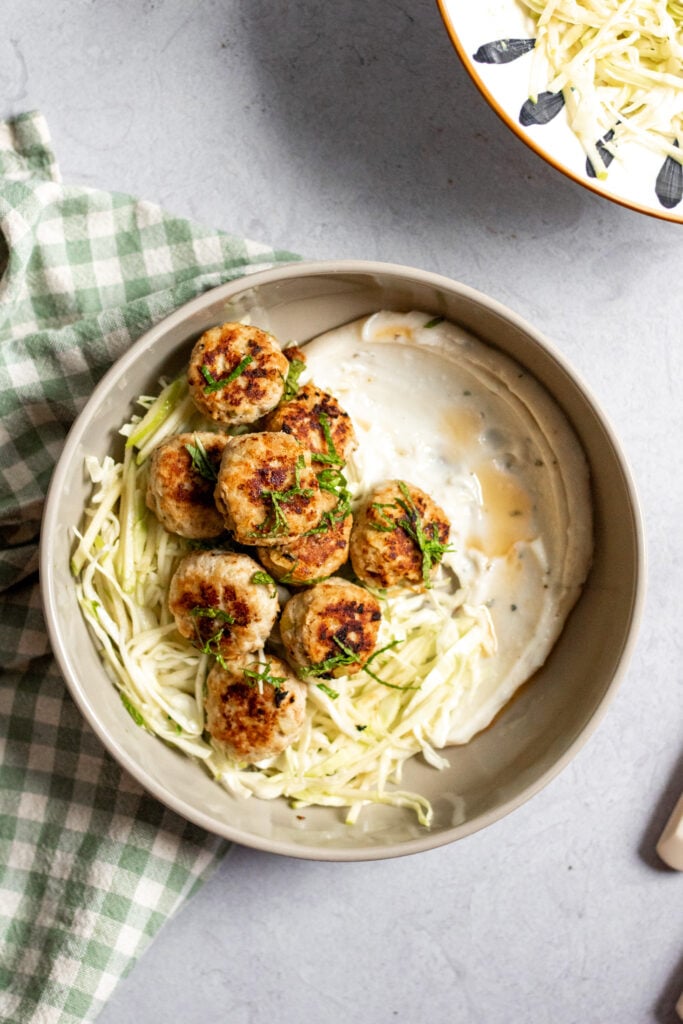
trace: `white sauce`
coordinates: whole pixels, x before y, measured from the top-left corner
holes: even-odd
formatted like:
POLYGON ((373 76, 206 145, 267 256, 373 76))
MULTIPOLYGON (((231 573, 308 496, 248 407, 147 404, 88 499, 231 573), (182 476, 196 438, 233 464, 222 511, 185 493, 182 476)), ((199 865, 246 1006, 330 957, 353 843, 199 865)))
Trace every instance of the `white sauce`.
POLYGON ((486 726, 522 683, 545 661, 585 580, 591 557, 591 511, 587 465, 577 440, 563 415, 544 390, 521 367, 452 324, 443 322, 428 328, 428 314, 381 312, 324 334, 306 345, 308 374, 317 385, 335 394, 351 416, 360 442, 354 458, 365 490, 387 479, 401 479, 419 486, 441 505, 451 521, 451 543, 455 550, 443 559, 458 575, 468 605, 486 605, 497 637, 496 649, 484 661, 478 684, 465 692, 451 723, 449 742, 464 743, 486 726))

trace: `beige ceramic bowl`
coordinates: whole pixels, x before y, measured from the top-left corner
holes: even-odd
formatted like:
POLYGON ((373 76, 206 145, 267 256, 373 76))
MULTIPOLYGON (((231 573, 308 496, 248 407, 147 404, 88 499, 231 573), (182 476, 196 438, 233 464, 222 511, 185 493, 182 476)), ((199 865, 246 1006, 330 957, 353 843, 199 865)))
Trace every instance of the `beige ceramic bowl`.
POLYGON ((188 819, 238 843, 290 856, 334 860, 376 859, 415 853, 454 841, 497 820, 534 795, 568 763, 601 719, 627 662, 639 618, 644 578, 641 522, 632 482, 612 430, 579 380, 556 350, 534 329, 509 310, 480 293, 437 275, 398 266, 355 261, 294 264, 259 273, 219 288, 189 303, 142 337, 104 377, 72 429, 51 484, 44 518, 41 568, 45 610, 53 648, 75 701, 110 753, 156 797, 188 819), (334 809, 308 808, 301 817, 284 801, 236 800, 210 779, 202 768, 134 725, 105 673, 78 607, 69 565, 72 527, 79 522, 89 490, 82 467, 85 454, 104 455, 120 442, 116 433, 138 395, 154 389, 161 374, 182 367, 194 339, 210 325, 247 315, 282 339, 305 341, 316 334, 381 308, 408 310, 415 308, 451 319, 518 360, 556 397, 582 441, 591 468, 595 516, 595 561, 586 587, 549 661, 490 727, 467 745, 449 750, 450 769, 439 772, 414 758, 404 774, 403 787, 421 790, 434 804, 434 823, 430 831, 420 828, 411 812, 382 807, 366 807, 357 826, 344 825, 342 814, 334 809))

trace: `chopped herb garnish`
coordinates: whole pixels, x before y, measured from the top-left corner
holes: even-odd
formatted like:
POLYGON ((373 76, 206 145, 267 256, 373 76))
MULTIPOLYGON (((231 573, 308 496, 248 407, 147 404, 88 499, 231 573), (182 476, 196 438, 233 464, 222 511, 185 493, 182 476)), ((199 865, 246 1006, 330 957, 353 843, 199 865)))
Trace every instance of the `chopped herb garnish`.
POLYGON ((271 592, 271 596, 275 596, 277 592, 275 581, 268 573, 263 570, 258 570, 252 575, 251 580, 252 583, 263 585, 269 588, 272 588, 271 592))
POLYGON ((204 445, 200 438, 195 433, 194 438, 194 444, 186 444, 185 447, 189 454, 192 462, 192 466, 199 475, 211 482, 217 482, 217 471, 209 458, 204 445))
POLYGON ((442 316, 437 316, 427 322, 423 326, 424 328, 429 329, 433 328, 437 326, 443 322, 445 318, 442 316))
POLYGON ((325 511, 318 526, 308 531, 306 535, 311 535, 323 533, 330 529, 340 520, 344 520, 351 510, 351 496, 345 476, 341 469, 334 467, 328 467, 318 472, 317 477, 320 489, 334 495, 337 501, 334 507, 330 510, 325 511))
POLYGON ((331 699, 334 700, 339 697, 339 693, 328 686, 324 683, 318 683, 317 687, 331 699))
POLYGON ((339 654, 333 655, 322 661, 311 665, 300 667, 297 672, 301 678, 306 678, 309 676, 321 676, 329 673, 334 669, 338 667, 357 663, 359 660, 357 653, 348 648, 336 635, 333 639, 334 643, 341 649, 339 654))
POLYGON ((398 486, 403 496, 390 503, 373 502, 371 506, 382 521, 371 524, 372 528, 381 532, 389 532, 400 527, 414 541, 422 555, 422 576, 426 588, 431 588, 431 570, 442 558, 445 553, 453 549, 439 540, 437 523, 431 524, 431 537, 424 526, 420 512, 412 500, 408 487, 403 481, 398 481, 398 486), (405 515, 394 521, 383 509, 391 507, 401 509, 405 515))
POLYGON ((433 566, 439 563, 446 552, 453 550, 448 544, 444 544, 439 540, 437 523, 432 524, 432 537, 428 536, 423 525, 421 516, 411 497, 407 485, 401 480, 398 485, 405 500, 396 499, 406 513, 407 519, 400 519, 399 524, 405 531, 414 540, 422 554, 422 575, 426 588, 431 588, 431 570, 433 566))
POLYGON ((279 690, 282 683, 286 682, 286 677, 279 677, 271 674, 271 661, 262 665, 257 663, 252 667, 244 667, 243 672, 246 681, 251 685, 259 683, 263 683, 271 685, 275 690, 279 690))
POLYGON ((386 651, 394 647, 403 642, 397 639, 378 649, 369 657, 363 667, 363 671, 367 673, 372 679, 386 687, 398 690, 416 690, 421 687, 409 684, 403 685, 394 684, 387 682, 374 673, 375 672, 367 667, 373 660, 386 651))
POLYGON ((124 707, 137 726, 145 728, 146 723, 141 713, 126 694, 122 691, 119 691, 119 696, 124 707))
POLYGON ((327 448, 326 453, 312 452, 312 460, 318 462, 326 463, 339 466, 343 465, 344 461, 338 454, 332 437, 329 418, 326 413, 321 413, 317 416, 327 448))
POLYGON ((279 582, 284 585, 291 583, 295 585, 300 584, 304 584, 308 586, 312 586, 329 578, 328 576, 310 577, 305 577, 299 580, 294 579, 294 575, 300 560, 296 559, 292 565, 283 576, 280 577, 279 582))
POLYGON ((197 645, 203 653, 215 656, 222 668, 227 667, 220 651, 220 644, 225 634, 227 626, 234 624, 235 620, 230 614, 216 607, 195 606, 190 613, 194 619, 197 645), (222 624, 207 638, 203 637, 200 621, 204 619, 210 619, 222 624))
POLYGON ((371 663, 376 658, 383 653, 388 650, 392 649, 405 641, 399 639, 395 639, 381 648, 377 649, 366 661, 366 665, 371 663))
POLYGON ((293 358, 290 363, 285 381, 284 391, 282 401, 285 402, 291 401, 298 394, 299 386, 298 381, 306 365, 304 361, 299 359, 293 358))
POLYGON ((205 394, 210 394, 222 389, 231 383, 241 375, 249 364, 252 362, 254 357, 250 355, 246 355, 233 369, 226 378, 215 379, 206 365, 202 365, 200 369, 203 376, 207 384, 203 389, 205 394))
POLYGON ((396 502, 387 503, 373 502, 370 507, 377 512, 377 515, 381 522, 373 522, 370 524, 371 528, 379 532, 392 532, 397 526, 397 522, 390 517, 384 510, 386 508, 397 508, 396 502))
POLYGON ((310 497, 315 492, 310 488, 302 488, 300 474, 305 465, 305 459, 302 453, 297 459, 294 470, 295 482, 292 487, 281 491, 266 489, 262 490, 262 496, 272 504, 265 518, 255 531, 256 535, 269 536, 276 536, 288 530, 288 521, 282 507, 297 496, 310 497))

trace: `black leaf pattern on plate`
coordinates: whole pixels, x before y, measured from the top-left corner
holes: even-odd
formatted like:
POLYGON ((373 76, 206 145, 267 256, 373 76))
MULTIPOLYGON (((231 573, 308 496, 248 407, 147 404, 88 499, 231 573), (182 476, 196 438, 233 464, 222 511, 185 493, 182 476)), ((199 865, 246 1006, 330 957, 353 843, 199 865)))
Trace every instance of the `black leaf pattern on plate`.
MULTIPOLYGON (((614 159, 614 154, 608 150, 605 144, 611 141, 614 137, 615 133, 614 129, 610 129, 601 139, 596 142, 596 149, 606 170, 614 159)), ((597 174, 592 162, 588 157, 586 163, 586 172, 589 177, 596 178, 597 174)))
MULTIPOLYGON (((683 165, 669 155, 662 166, 656 179, 655 192, 661 205, 667 209, 671 209, 678 205, 683 197, 683 165)), ((673 143, 678 149, 678 140, 673 143)))
POLYGON ((523 105, 520 111, 519 120, 523 126, 542 125, 546 124, 556 117, 565 104, 564 96, 561 92, 555 93, 547 91, 539 94, 535 102, 529 99, 523 105))
MULTIPOLYGON (((510 63, 532 50, 537 42, 534 38, 523 39, 511 37, 490 41, 481 45, 473 55, 473 60, 481 64, 502 65, 510 63)), ((675 208, 683 199, 683 164, 669 155, 664 162, 657 176, 655 187, 655 193, 661 205, 667 209, 675 208)), ((564 94, 545 91, 539 94, 535 102, 529 99, 521 106, 518 121, 525 127, 544 125, 552 121, 565 105, 564 94)), ((596 142, 596 149, 606 171, 615 157, 606 146, 614 138, 615 132, 613 128, 596 142)), ((585 168, 588 178, 597 178, 597 172, 591 160, 587 157, 585 168)), ((673 143, 678 148, 678 140, 673 143)))
POLYGON ((512 62, 533 49, 535 44, 535 39, 506 38, 482 44, 473 56, 474 60, 479 63, 494 64, 504 64, 512 62))

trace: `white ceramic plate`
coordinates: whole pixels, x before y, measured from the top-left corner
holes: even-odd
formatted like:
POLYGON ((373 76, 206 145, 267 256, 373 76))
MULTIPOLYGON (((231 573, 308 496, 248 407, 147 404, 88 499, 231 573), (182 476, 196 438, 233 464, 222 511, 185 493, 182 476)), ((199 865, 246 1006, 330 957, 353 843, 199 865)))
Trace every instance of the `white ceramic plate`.
POLYGON ((629 146, 621 159, 610 162, 607 179, 597 180, 583 148, 569 125, 561 94, 540 96, 537 106, 529 104, 529 74, 534 35, 534 21, 515 0, 478 0, 474 3, 464 3, 460 0, 438 0, 443 19, 452 41, 466 69, 488 102, 513 132, 551 165, 593 192, 635 210, 661 218, 678 222, 683 222, 683 167, 670 158, 663 162, 662 157, 639 146, 629 146))
POLYGON ((52 479, 42 528, 41 575, 46 618, 53 649, 75 701, 108 750, 151 793, 192 822, 242 844, 291 856, 333 860, 377 859, 419 852, 456 840, 497 820, 536 793, 568 763, 602 718, 627 662, 639 618, 644 582, 642 528, 633 484, 614 435, 586 389, 559 354, 539 332, 494 300, 444 277, 408 268, 357 261, 290 265, 255 274, 213 290, 180 309, 143 336, 102 379, 72 429, 52 479), (298 813, 283 800, 236 799, 214 782, 202 767, 137 726, 125 710, 102 665, 80 610, 69 566, 73 526, 79 523, 91 489, 83 468, 86 453, 101 458, 122 442, 117 429, 130 415, 136 397, 156 386, 161 374, 178 371, 187 361, 193 340, 211 325, 247 316, 279 337, 305 342, 320 333, 382 308, 401 310, 419 309, 454 321, 527 367, 556 399, 578 434, 591 469, 595 530, 595 555, 590 577, 558 643, 545 665, 491 726, 466 745, 449 749, 450 768, 438 772, 416 757, 406 767, 402 786, 420 791, 434 804, 434 824, 428 831, 418 824, 412 811, 377 806, 365 807, 357 824, 349 827, 335 808, 308 808, 298 813))

